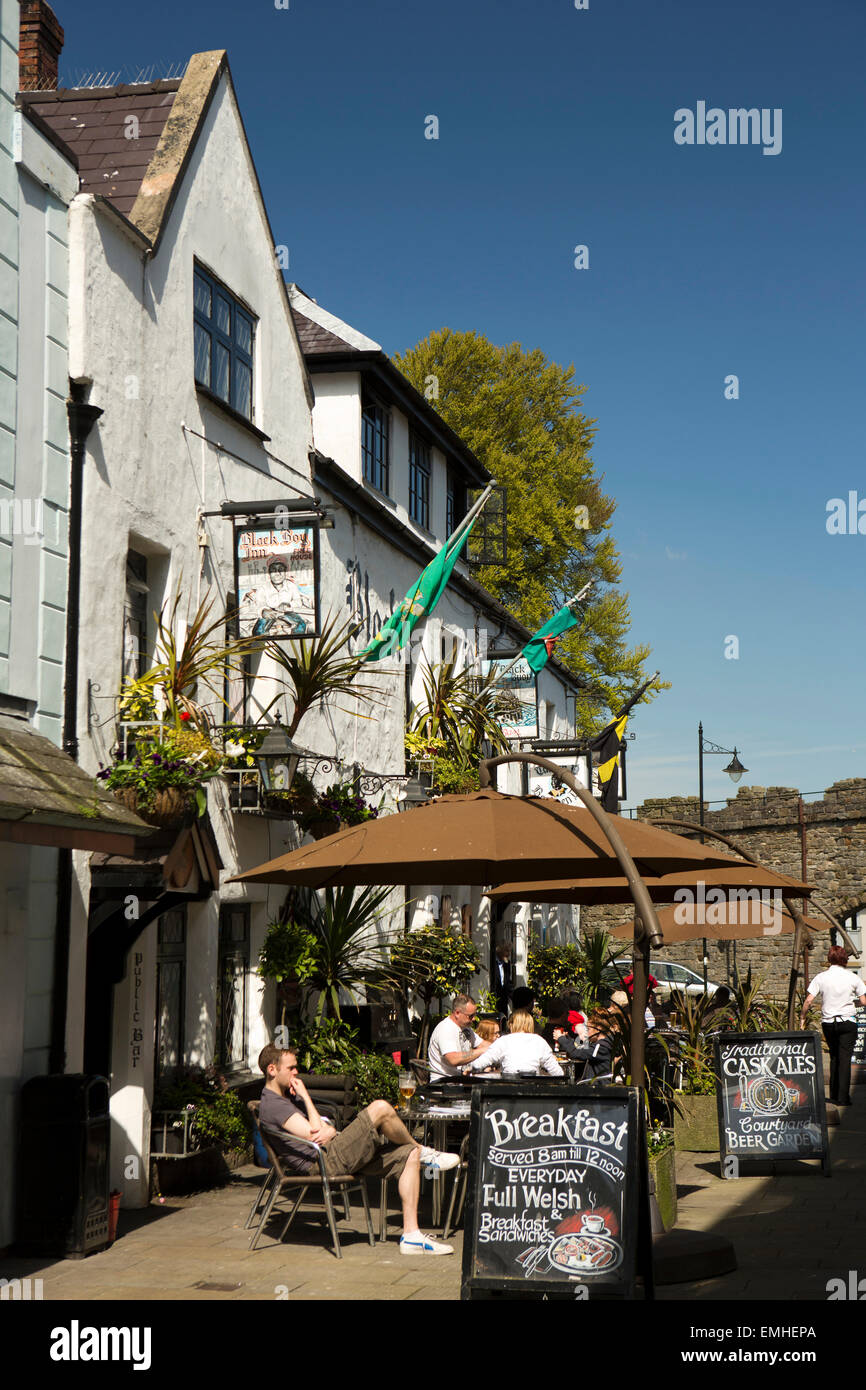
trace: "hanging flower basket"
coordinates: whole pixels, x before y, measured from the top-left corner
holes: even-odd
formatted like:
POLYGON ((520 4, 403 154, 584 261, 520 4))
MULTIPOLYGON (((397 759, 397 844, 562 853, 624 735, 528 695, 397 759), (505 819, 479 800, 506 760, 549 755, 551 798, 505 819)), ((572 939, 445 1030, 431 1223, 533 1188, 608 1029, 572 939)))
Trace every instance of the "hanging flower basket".
POLYGON ((187 789, 170 787, 158 790, 147 804, 140 800, 139 791, 135 788, 116 788, 114 794, 116 799, 148 824, 157 827, 167 829, 180 829, 192 824, 197 817, 197 805, 194 797, 187 789))
POLYGON ((305 830, 318 841, 347 827, 347 822, 334 818, 325 818, 306 823, 305 830))

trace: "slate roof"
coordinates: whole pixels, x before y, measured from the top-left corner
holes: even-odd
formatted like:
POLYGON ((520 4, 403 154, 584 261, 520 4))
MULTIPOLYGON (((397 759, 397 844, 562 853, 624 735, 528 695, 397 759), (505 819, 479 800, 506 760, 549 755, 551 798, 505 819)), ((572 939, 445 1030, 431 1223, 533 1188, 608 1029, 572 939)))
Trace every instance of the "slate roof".
MULTIPOLYGON (((116 800, 113 795, 46 737, 36 732, 27 720, 0 714, 0 827, 9 822, 26 832, 33 830, 32 842, 39 844, 38 829, 48 827, 63 828, 92 834, 95 848, 100 835, 129 836, 150 834, 149 827, 116 800)), ((24 833, 18 838, 29 840, 31 835, 24 833)))
POLYGON ((75 155, 78 165, 82 192, 106 196, 124 216, 129 216, 180 86, 180 79, 138 84, 124 84, 111 88, 88 88, 20 93, 19 101, 26 111, 33 111, 46 122, 75 155))
POLYGON ((354 353, 359 350, 326 328, 316 323, 292 306, 292 313, 301 349, 305 356, 314 356, 331 352, 354 353))

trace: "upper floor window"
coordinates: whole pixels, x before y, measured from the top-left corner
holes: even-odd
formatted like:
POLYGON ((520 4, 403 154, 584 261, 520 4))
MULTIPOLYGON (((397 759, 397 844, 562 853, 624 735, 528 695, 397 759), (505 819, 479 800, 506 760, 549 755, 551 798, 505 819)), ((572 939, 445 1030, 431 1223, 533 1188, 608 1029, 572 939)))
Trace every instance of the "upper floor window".
POLYGON ((225 286, 197 265, 194 270, 194 306, 195 380, 248 419, 252 419, 252 391, 254 319, 225 286))
POLYGON ((371 400, 367 400, 363 406, 362 415, 362 454, 363 478, 384 493, 389 493, 390 415, 386 408, 371 400))
POLYGON ((413 432, 410 432, 409 453, 409 511, 411 519, 426 530, 430 531, 430 485, 431 467, 429 446, 413 432))
POLYGON ((446 499, 446 537, 451 535, 465 515, 467 510, 467 494, 465 485, 449 470, 447 476, 446 499))

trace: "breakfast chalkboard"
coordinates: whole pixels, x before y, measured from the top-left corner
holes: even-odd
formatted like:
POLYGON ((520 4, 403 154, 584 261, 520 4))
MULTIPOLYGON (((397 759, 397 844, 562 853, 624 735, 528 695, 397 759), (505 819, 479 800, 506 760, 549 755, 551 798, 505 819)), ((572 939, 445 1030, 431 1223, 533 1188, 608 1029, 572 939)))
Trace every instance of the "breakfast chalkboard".
POLYGON ((821 1159, 824 1172, 829 1174, 829 1161, 821 1041, 817 1033, 796 1032, 792 1033, 721 1033, 714 1039, 721 1166, 723 1177, 737 1177, 745 1164, 786 1159, 821 1159))
POLYGON ((652 1281, 644 1123, 637 1089, 620 1086, 569 1086, 557 1081, 521 1081, 482 1084, 472 1094, 462 1293, 463 1299, 507 1292, 525 1298, 556 1294, 581 1299, 604 1297, 634 1297, 636 1275, 643 1275, 646 1297, 652 1297, 652 1281))

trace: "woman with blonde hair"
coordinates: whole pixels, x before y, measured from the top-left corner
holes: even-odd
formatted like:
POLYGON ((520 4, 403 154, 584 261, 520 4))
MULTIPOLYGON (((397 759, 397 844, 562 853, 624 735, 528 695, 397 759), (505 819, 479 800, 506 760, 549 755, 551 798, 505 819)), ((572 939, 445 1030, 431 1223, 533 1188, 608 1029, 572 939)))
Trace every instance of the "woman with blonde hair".
POLYGON ((498 1020, 494 1019, 483 1019, 477 1024, 476 1032, 485 1042, 492 1043, 499 1039, 501 1031, 498 1020))
POLYGON ((533 1015, 529 1011, 517 1009, 508 1020, 508 1034, 495 1042, 467 1068, 467 1072, 476 1072, 492 1067, 501 1067, 503 1074, 544 1074, 561 1077, 565 1074, 557 1062, 549 1045, 541 1036, 536 1034, 533 1015))

